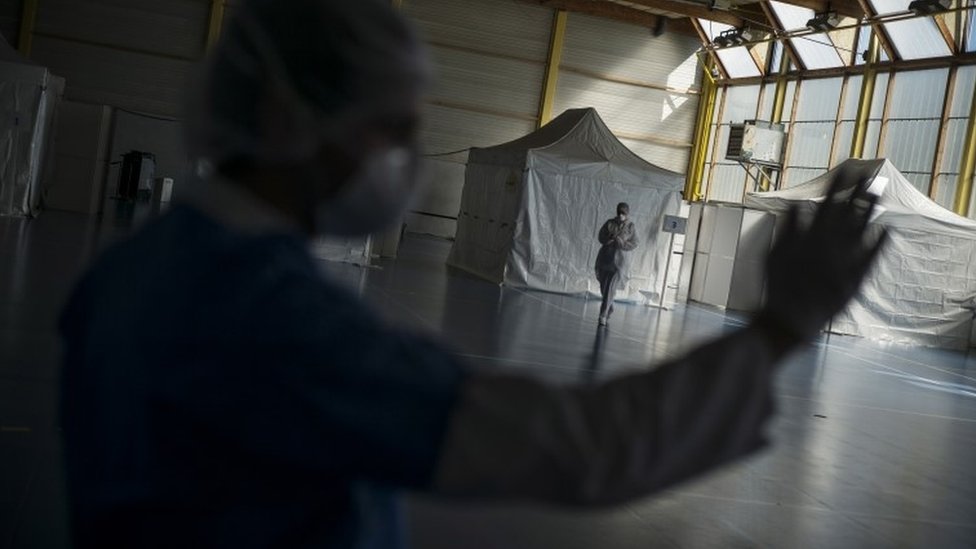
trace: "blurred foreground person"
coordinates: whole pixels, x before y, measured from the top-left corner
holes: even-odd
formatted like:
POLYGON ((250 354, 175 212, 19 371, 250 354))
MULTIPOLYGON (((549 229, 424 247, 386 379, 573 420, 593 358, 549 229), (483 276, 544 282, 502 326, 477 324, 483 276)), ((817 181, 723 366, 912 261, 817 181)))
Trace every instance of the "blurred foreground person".
POLYGON ((210 60, 187 117, 190 151, 210 169, 209 179, 187 200, 103 255, 80 282, 61 319, 65 346, 62 414, 75 545, 79 548, 224 547, 401 547, 404 539, 396 492, 410 490, 464 499, 524 500, 581 506, 608 505, 643 496, 763 447, 762 426, 771 413, 770 390, 776 361, 811 337, 854 294, 880 243, 863 237, 873 203, 859 184, 849 197, 835 191, 807 225, 792 220, 769 259, 768 305, 751 325, 655 369, 587 387, 555 387, 520 376, 470 372, 437 344, 390 328, 357 299, 320 274, 307 249, 309 236, 363 234, 396 220, 416 186, 415 138, 427 61, 413 33, 384 0, 242 0, 210 60))
POLYGON ((627 203, 622 202, 617 205, 616 216, 606 221, 598 232, 598 240, 601 246, 598 253, 595 265, 596 276, 600 285, 602 301, 598 321, 599 325, 606 326, 613 311, 613 301, 617 290, 618 284, 626 274, 629 255, 625 253, 636 249, 639 243, 634 224, 629 219, 629 207, 627 203))

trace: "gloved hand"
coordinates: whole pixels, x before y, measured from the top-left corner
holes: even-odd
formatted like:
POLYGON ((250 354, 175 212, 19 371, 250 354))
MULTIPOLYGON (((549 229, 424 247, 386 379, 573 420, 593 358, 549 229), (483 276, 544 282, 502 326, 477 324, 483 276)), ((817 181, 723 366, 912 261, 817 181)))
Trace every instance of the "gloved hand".
POLYGON ((864 277, 887 240, 887 232, 882 229, 880 236, 868 239, 867 227, 878 198, 866 191, 871 176, 849 170, 840 172, 832 183, 826 199, 817 209, 810 224, 802 228, 796 207, 789 212, 785 228, 767 258, 767 301, 755 320, 756 325, 788 347, 812 339, 831 318, 840 311, 857 292, 864 277), (852 190, 841 191, 853 178, 858 181, 852 190))

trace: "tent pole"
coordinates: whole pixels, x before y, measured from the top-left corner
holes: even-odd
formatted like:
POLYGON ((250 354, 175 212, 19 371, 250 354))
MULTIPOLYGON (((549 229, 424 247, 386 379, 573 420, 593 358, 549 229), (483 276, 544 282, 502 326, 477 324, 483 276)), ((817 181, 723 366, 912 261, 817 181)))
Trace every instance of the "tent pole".
POLYGON ((963 150, 960 172, 953 209, 957 214, 965 217, 969 215, 971 204, 970 204, 973 186, 974 173, 976 173, 976 92, 974 92, 971 103, 966 135, 963 150))
POLYGON ((702 183, 709 142, 711 138, 711 122, 714 112, 718 89, 708 67, 703 67, 703 76, 698 115, 696 126, 694 144, 687 173, 684 195, 684 199, 689 202, 702 200, 702 183))
POLYGON ((789 64, 789 57, 784 47, 776 80, 774 102, 771 117, 771 123, 778 124, 782 122, 782 117, 785 105, 786 92, 788 87, 787 80, 785 76, 788 70, 789 64))
POLYGON ((226 4, 226 0, 212 0, 208 27, 208 31, 206 43, 207 50, 210 50, 216 43, 220 37, 226 4))
POLYGON ((872 32, 869 45, 868 55, 862 80, 861 90, 852 139, 850 157, 860 159, 863 155, 875 86, 877 72, 875 66, 879 58, 879 45, 876 36, 872 32))
POLYGON ((537 128, 542 127, 552 119, 552 109, 556 94, 558 78, 567 23, 567 10, 557 10, 554 15, 544 79, 537 124, 537 128))
POLYGON ((23 0, 18 40, 18 49, 20 53, 27 57, 31 55, 33 37, 38 10, 39 0, 23 0))

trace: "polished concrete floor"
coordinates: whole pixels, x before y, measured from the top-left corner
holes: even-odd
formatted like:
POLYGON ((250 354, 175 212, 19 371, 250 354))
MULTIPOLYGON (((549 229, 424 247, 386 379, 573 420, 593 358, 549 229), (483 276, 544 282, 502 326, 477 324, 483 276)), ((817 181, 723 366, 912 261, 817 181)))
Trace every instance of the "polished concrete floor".
MULTIPOLYGON (((976 548, 976 355, 885 345, 835 335, 792 357, 783 367, 777 382, 778 418, 770 425, 774 448, 751 459, 642 501, 599 512, 581 512, 532 506, 447 504, 422 497, 408 498, 409 525, 414 547, 421 549, 556 548, 903 547, 976 548)), ((513 369, 562 383, 590 383, 679 355, 686 348, 742 324, 741 318, 712 309, 682 305, 666 311, 637 305, 620 306, 608 331, 596 329, 597 301, 499 288, 443 266, 449 242, 412 235, 403 244, 400 258, 366 269, 345 265, 324 265, 394 321, 436 332, 460 355, 479 367, 513 369)), ((124 222, 97 223, 81 215, 48 212, 32 222, 0 217, 0 548, 67 548, 63 482, 56 414, 59 345, 55 327, 58 311, 74 280, 94 252, 128 231, 124 222)))

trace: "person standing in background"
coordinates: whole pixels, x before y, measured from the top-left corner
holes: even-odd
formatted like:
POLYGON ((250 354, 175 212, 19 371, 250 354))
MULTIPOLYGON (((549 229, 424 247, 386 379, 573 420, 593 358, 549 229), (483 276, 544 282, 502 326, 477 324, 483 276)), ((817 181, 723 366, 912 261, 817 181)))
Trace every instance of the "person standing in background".
POLYGON ((613 300, 619 283, 622 277, 626 275, 628 254, 624 253, 636 249, 639 244, 634 224, 629 219, 629 207, 627 203, 622 202, 617 205, 616 216, 606 221, 600 230, 598 236, 601 247, 598 253, 595 268, 597 280, 599 281, 602 300, 598 322, 600 326, 606 326, 613 311, 613 300))

